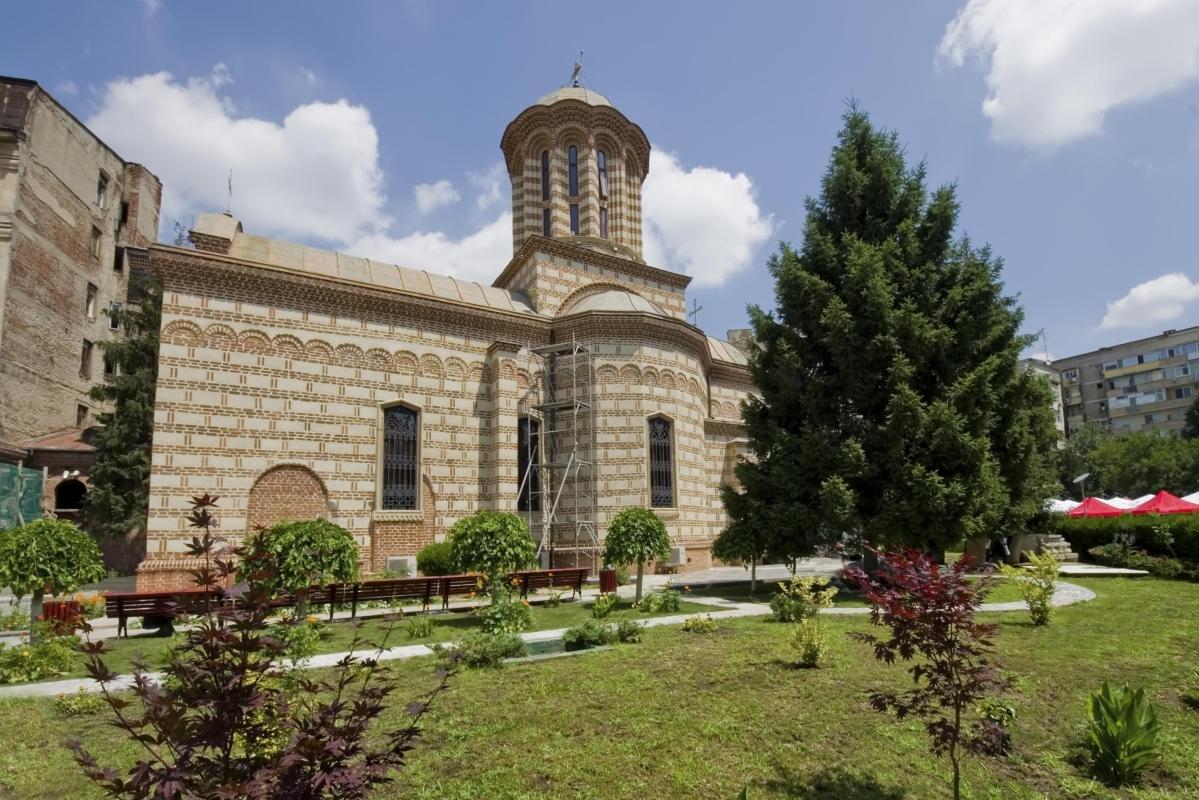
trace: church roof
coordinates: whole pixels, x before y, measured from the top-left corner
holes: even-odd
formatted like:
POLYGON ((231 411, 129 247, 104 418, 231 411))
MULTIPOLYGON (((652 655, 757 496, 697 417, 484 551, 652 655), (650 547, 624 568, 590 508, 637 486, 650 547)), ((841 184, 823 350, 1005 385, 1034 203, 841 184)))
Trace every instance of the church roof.
POLYGON ((593 90, 583 86, 569 86, 560 88, 545 95, 538 100, 536 104, 548 106, 562 100, 579 100, 593 106, 603 106, 612 107, 612 103, 603 95, 593 90))
POLYGON ((521 293, 360 257, 248 234, 239 231, 233 237, 228 255, 233 258, 260 263, 318 277, 335 278, 373 285, 380 288, 405 291, 435 298, 457 301, 496 310, 537 315, 526 299, 521 293))
POLYGON ((713 360, 744 366, 748 364, 748 359, 742 351, 729 342, 709 336, 707 338, 709 352, 713 360))
POLYGON ((667 316, 663 310, 650 301, 632 292, 618 289, 609 289, 584 296, 565 309, 560 313, 569 314, 593 311, 642 312, 661 316, 667 316))

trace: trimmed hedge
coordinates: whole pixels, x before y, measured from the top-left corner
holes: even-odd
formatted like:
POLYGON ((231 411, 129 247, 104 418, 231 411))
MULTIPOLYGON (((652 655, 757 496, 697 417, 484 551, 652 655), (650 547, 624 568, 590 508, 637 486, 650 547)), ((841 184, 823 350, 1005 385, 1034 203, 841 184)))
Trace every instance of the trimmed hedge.
POLYGON ((1059 517, 1049 532, 1061 534, 1069 541, 1074 552, 1087 555, 1091 549, 1123 539, 1127 543, 1152 555, 1170 556, 1189 561, 1199 562, 1199 513, 1164 515, 1125 515, 1103 518, 1059 517))
POLYGON ((429 576, 451 575, 456 572, 454 559, 449 542, 434 542, 426 545, 419 550, 416 557, 417 569, 422 575, 429 576))

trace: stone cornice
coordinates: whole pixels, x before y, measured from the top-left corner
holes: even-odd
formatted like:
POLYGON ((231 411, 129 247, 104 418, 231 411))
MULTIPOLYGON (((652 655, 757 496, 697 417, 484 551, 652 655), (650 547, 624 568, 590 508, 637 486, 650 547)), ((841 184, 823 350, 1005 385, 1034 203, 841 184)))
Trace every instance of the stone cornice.
POLYGON ((757 391, 747 367, 743 365, 719 361, 712 361, 709 377, 714 382, 753 392, 757 391))
POLYGON ((746 435, 746 430, 744 424, 740 422, 727 421, 708 418, 704 420, 704 430, 706 434, 722 435, 736 437, 742 437, 746 435))
POLYGON ((504 154, 509 175, 519 174, 523 166, 518 156, 530 136, 565 126, 573 125, 588 129, 608 126, 625 140, 622 144, 634 151, 639 162, 642 180, 648 171, 650 148, 648 137, 640 127, 628 119, 622 112, 611 106, 594 106, 581 100, 563 99, 549 105, 536 104, 527 108, 515 117, 506 127, 502 135, 500 145, 504 154))
POLYGON ((684 289, 690 284, 692 277, 662 269, 615 255, 611 255, 567 241, 532 234, 523 244, 520 249, 492 284, 496 288, 507 288, 507 284, 538 251, 551 255, 589 263, 599 267, 684 289))

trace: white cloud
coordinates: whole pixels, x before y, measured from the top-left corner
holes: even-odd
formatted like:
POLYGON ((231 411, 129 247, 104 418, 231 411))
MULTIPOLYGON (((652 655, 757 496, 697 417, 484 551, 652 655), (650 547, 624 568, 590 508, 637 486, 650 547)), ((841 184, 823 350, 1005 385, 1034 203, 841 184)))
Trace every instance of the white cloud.
POLYGON ((733 174, 710 167, 683 168, 676 154, 655 148, 651 155, 650 168, 643 186, 643 222, 645 255, 648 262, 693 275, 695 286, 712 286, 724 284, 729 277, 749 265, 756 248, 774 232, 773 216, 763 214, 757 203, 752 182, 744 173, 733 174))
POLYGON ((476 231, 460 239, 453 239, 441 231, 421 232, 398 238, 381 233, 362 237, 347 246, 347 252, 381 261, 490 284, 512 257, 512 215, 507 210, 493 221, 476 231))
POLYGON ((443 179, 431 184, 427 183, 417 184, 414 188, 414 195, 418 210, 422 213, 427 213, 434 210, 460 201, 460 195, 449 180, 443 179))
POLYGON ((79 91, 76 83, 70 80, 66 80, 56 85, 54 89, 54 94, 64 97, 73 97, 77 95, 79 91))
POLYGON ((182 219, 194 212, 224 209, 226 202, 226 178, 233 171, 232 210, 249 230, 287 237, 350 241, 385 226, 383 176, 378 163, 378 136, 367 109, 341 100, 333 103, 315 102, 296 107, 280 122, 237 115, 233 102, 217 91, 232 81, 227 68, 218 64, 209 76, 178 82, 165 72, 112 81, 105 88, 98 110, 86 124, 119 152, 148 166, 164 183, 164 216, 182 219))
POLYGON ((485 210, 501 200, 504 195, 504 189, 508 181, 507 171, 503 162, 496 162, 485 173, 468 173, 468 180, 478 191, 476 198, 476 205, 478 209, 485 210))
POLYGON ((314 71, 301 65, 299 71, 301 76, 309 86, 315 86, 319 81, 318 77, 314 71))
POLYGON ((1150 100, 1199 78, 1199 4, 1193 0, 969 0, 947 27, 938 50, 938 57, 960 67, 973 54, 987 65, 988 95, 981 106, 996 139, 1049 148, 1101 132, 1106 112, 1126 104, 1150 100))
POLYGON ((1199 282, 1192 282, 1184 273, 1170 273, 1136 285, 1124 296, 1108 304, 1106 313, 1100 324, 1101 329, 1124 327, 1144 327, 1172 320, 1182 315, 1185 305, 1199 298, 1199 282))
POLYGON ((152 16, 161 8, 161 0, 140 0, 147 14, 152 16))

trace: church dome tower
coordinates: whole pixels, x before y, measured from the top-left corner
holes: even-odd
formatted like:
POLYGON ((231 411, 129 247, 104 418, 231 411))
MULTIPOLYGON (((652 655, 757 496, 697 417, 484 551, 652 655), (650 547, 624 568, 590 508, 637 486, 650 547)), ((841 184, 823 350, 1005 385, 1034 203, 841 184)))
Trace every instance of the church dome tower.
POLYGON ((649 166, 650 144, 642 129, 617 110, 606 97, 576 81, 548 94, 520 113, 506 128, 500 141, 512 187, 514 253, 532 236, 547 236, 642 261, 641 187, 649 166))

